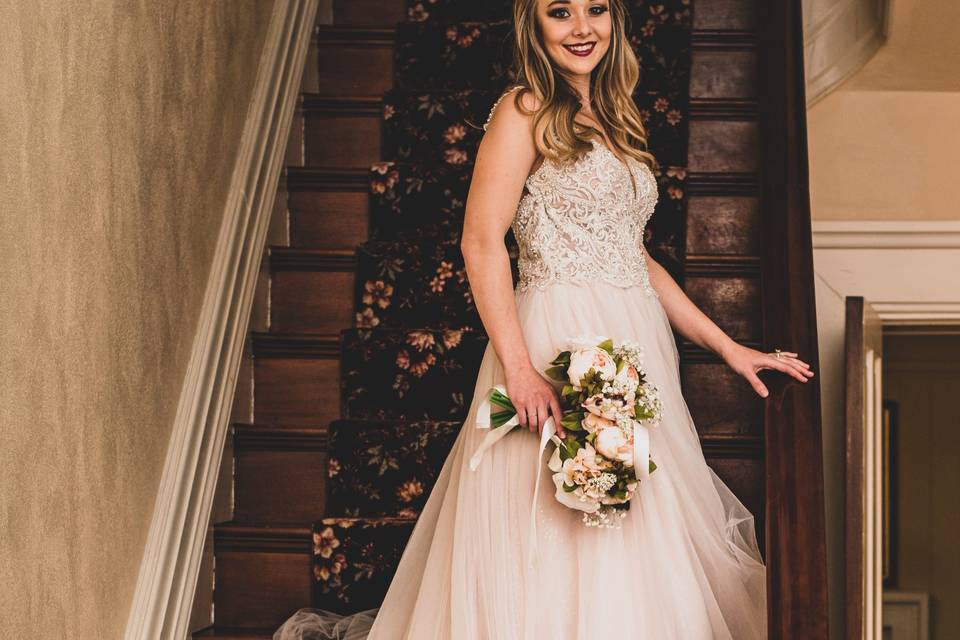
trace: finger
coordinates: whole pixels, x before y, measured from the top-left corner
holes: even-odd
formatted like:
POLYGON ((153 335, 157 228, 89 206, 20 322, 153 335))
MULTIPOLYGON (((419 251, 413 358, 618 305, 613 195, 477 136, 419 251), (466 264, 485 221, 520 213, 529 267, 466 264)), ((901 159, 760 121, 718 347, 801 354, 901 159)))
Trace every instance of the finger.
POLYGON ((783 372, 805 383, 807 379, 799 369, 792 364, 776 357, 770 356, 768 359, 770 366, 775 369, 783 372))
POLYGON ((809 368, 810 365, 807 363, 794 357, 787 357, 786 360, 793 363, 805 368, 809 368))
POLYGON ((517 417, 519 425, 526 428, 529 426, 527 420, 526 410, 524 406, 515 406, 517 411, 517 417))
POLYGON ((748 381, 754 389, 760 396, 765 398, 769 395, 769 391, 756 375, 755 373, 750 373, 747 377, 748 381))
POLYGON ((565 438, 565 431, 561 425, 562 413, 559 403, 555 398, 551 402, 551 409, 556 425, 557 433, 560 438, 565 438))

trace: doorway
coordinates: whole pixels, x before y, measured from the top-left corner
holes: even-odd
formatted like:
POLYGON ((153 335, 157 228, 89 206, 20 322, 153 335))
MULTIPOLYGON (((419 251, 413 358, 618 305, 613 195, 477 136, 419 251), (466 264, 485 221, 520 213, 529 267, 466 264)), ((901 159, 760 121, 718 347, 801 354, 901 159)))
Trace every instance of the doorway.
POLYGON ((954 326, 892 324, 885 326, 871 304, 859 296, 846 297, 846 515, 845 519, 847 638, 903 640, 938 640, 955 637, 960 625, 960 554, 956 554, 956 540, 960 539, 960 466, 960 420, 955 406, 960 395, 960 330, 954 326))

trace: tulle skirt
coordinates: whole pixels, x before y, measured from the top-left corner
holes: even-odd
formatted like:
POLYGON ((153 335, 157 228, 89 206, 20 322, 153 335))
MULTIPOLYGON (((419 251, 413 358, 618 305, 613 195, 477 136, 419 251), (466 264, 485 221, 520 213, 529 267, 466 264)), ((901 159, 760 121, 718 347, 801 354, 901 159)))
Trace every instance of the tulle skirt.
POLYGON ((545 463, 538 497, 536 562, 530 567, 527 535, 533 496, 539 438, 519 426, 487 451, 478 469, 471 470, 467 463, 485 434, 474 423, 480 402, 493 385, 505 383, 503 368, 490 342, 483 356, 469 413, 414 529, 381 608, 344 617, 318 609, 301 609, 276 631, 274 640, 592 640, 606 638, 702 640, 726 639, 747 640, 766 637, 765 568, 757 547, 753 516, 705 463, 692 417, 681 394, 678 353, 666 314, 657 297, 647 296, 641 287, 622 287, 602 282, 589 284, 559 283, 515 292, 520 322, 532 363, 541 372, 573 336, 598 335, 642 346, 647 380, 659 388, 663 407, 662 422, 651 430, 651 455, 659 467, 640 487, 618 529, 585 527, 579 513, 557 503, 545 463))

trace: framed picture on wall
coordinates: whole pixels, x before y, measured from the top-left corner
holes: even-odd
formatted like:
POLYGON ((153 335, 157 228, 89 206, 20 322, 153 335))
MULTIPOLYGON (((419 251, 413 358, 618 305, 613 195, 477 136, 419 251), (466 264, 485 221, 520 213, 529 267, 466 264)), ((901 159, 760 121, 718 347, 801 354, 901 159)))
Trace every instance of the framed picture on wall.
POLYGON ((882 404, 882 468, 883 472, 882 487, 882 511, 883 543, 882 557, 883 589, 896 588, 896 444, 898 413, 898 405, 896 401, 884 400, 882 404))

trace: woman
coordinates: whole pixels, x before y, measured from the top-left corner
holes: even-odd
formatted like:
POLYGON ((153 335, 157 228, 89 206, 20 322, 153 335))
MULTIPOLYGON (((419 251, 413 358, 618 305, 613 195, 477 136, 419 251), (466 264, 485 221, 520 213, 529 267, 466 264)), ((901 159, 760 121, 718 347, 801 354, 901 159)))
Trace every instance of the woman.
POLYGON ((640 115, 631 98, 640 71, 625 35, 625 8, 620 0, 515 0, 517 84, 493 108, 478 152, 467 203, 461 246, 478 311, 489 337, 468 416, 415 528, 381 608, 344 618, 319 610, 301 609, 274 638, 368 638, 372 640, 582 640, 613 637, 695 640, 721 638, 744 640, 766 637, 765 569, 757 548, 752 515, 705 463, 692 418, 681 394, 677 352, 670 325, 690 341, 719 355, 764 398, 769 393, 755 373, 774 368, 805 382, 814 374, 793 352, 763 353, 737 344, 695 306, 662 267, 643 249, 643 231, 658 198, 640 115), (540 434, 550 418, 559 426, 561 408, 556 387, 542 374, 571 336, 598 335, 641 345, 648 380, 660 390, 664 416, 651 435, 650 447, 659 469, 641 484, 618 529, 585 528, 578 512, 560 504, 549 491, 540 491, 536 502, 536 556, 526 535, 534 489, 539 437, 513 433, 486 451, 475 469, 468 464, 486 432, 475 427, 482 400, 494 385, 504 385, 523 427, 540 434), (511 225, 520 246, 520 281, 514 290, 504 238, 511 225))

